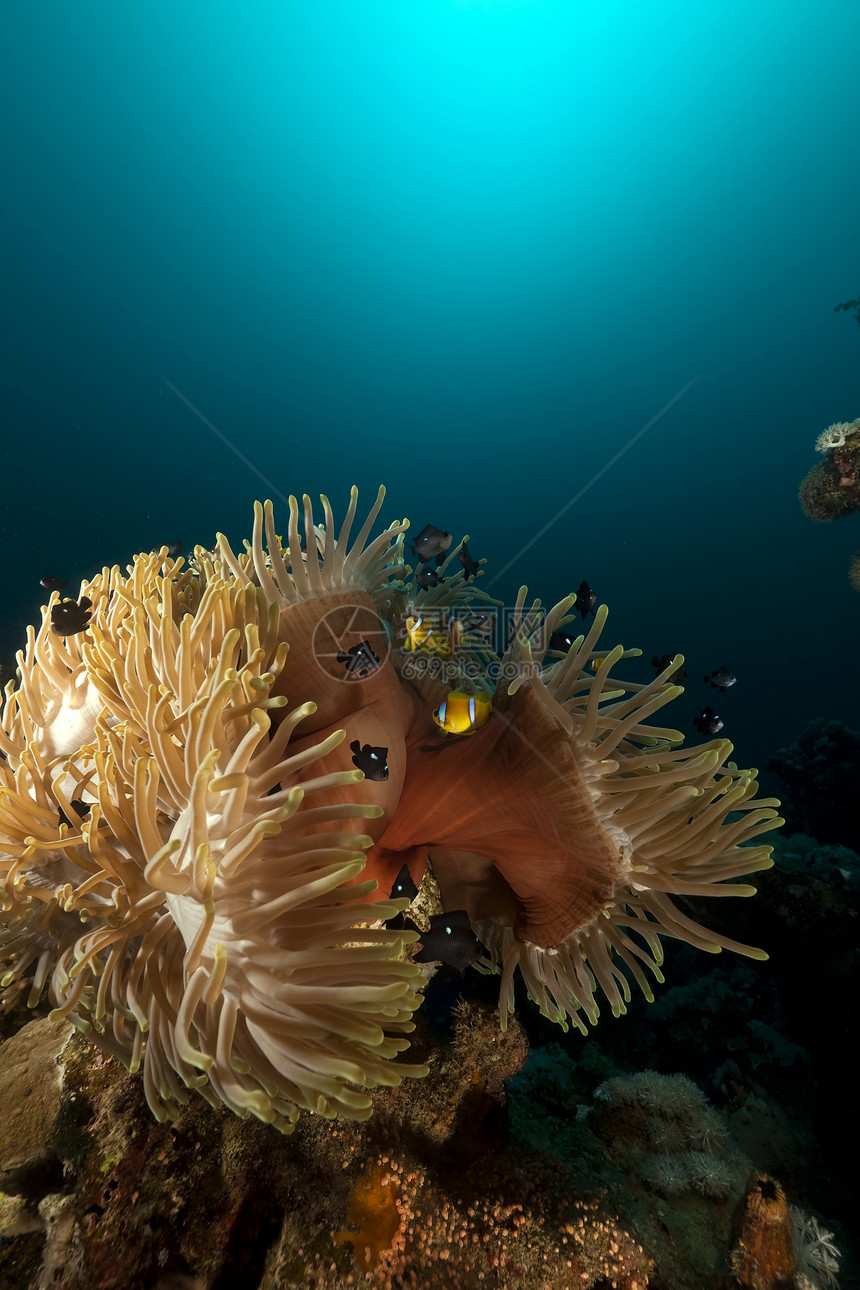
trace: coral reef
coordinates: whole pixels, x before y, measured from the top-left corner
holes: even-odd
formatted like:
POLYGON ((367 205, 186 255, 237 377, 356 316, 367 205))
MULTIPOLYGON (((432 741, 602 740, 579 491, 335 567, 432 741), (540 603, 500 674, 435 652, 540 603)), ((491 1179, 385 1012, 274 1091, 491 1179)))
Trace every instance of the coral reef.
MULTIPOLYGON (((744 1127, 738 1112, 718 1111, 687 1077, 648 1071, 608 1075, 589 1095, 588 1088, 609 1063, 596 1040, 584 1046, 581 1060, 574 1062, 555 1044, 534 1052, 525 1069, 510 1082, 511 1128, 518 1146, 537 1142, 543 1150, 562 1151, 577 1178, 590 1177, 622 1204, 631 1229, 655 1259, 655 1283, 673 1290, 726 1290, 730 1276, 730 1252, 736 1247, 738 1215, 746 1210, 746 1194, 751 1179, 762 1173, 761 1160, 765 1140, 774 1130, 774 1120, 762 1098, 745 1103, 743 1117, 750 1123, 749 1156, 739 1143, 738 1130, 744 1127), (662 1237, 670 1233, 671 1256, 667 1254, 662 1237)), ((803 1242, 797 1235, 798 1261, 803 1242)))
MULTIPOLYGON (((477 1285, 509 1290, 634 1290, 726 1290, 735 1208, 742 1203, 747 1164, 734 1139, 732 1125, 687 1078, 650 1072, 611 1074, 591 1042, 576 1065, 555 1044, 532 1054, 516 1020, 501 1033, 493 1007, 462 999, 453 1010, 451 1039, 432 1033, 419 1013, 414 1047, 429 1069, 425 1079, 373 1091, 373 1116, 365 1123, 305 1116, 288 1137, 254 1118, 243 1120, 194 1098, 173 1123, 158 1124, 147 1114, 141 1083, 62 1021, 49 1022, 53 1042, 35 1046, 23 1080, 36 1089, 59 1061, 61 1091, 58 1110, 46 1113, 29 1150, 51 1167, 19 1171, 0 1205, 0 1284, 59 1290, 123 1290, 130 1285, 162 1290, 218 1290, 237 1284, 252 1290, 405 1290, 468 1290, 477 1285), (679 1182, 649 1172, 662 1155, 687 1170, 679 1182)), ((838 1253, 828 1231, 809 1217, 795 1221, 799 1267, 809 1268, 810 1286, 798 1281, 797 1290, 828 1290, 822 1268, 835 1275, 838 1253)))
POLYGON ((822 453, 826 453, 833 449, 839 449, 846 445, 846 439, 860 430, 860 419, 853 422, 836 422, 827 427, 818 437, 815 444, 815 451, 822 453))
MULTIPOLYGON (((816 451, 824 454, 824 460, 816 463, 800 484, 798 496, 803 511, 810 518, 819 522, 831 522, 856 512, 860 507, 860 417, 851 422, 835 422, 818 435, 815 445, 816 451)), ((856 559, 852 556, 849 577, 852 587, 860 591, 860 579, 856 559)))
POLYGON ((860 817, 854 801, 856 786, 860 780, 860 736, 837 720, 814 719, 792 744, 775 752, 766 763, 766 769, 776 774, 783 781, 782 808, 786 823, 785 833, 801 833, 811 835, 821 844, 836 843, 860 852, 860 817))
MULTIPOLYGON (((26 1235, 6 1226, 0 1241, 0 1283, 27 1262, 36 1284, 71 1290, 118 1290, 186 1284, 209 1290, 230 1284, 265 1290, 420 1287, 424 1290, 449 1290, 476 1285, 542 1290, 548 1285, 589 1290, 615 1283, 626 1290, 646 1290, 655 1262, 612 1199, 583 1185, 562 1164, 507 1143, 505 1080, 520 1068, 529 1050, 516 1021, 502 1034, 490 1008, 464 1003, 455 1012, 453 1041, 443 1044, 420 1025, 416 1043, 430 1070, 425 1081, 373 1092, 374 1114, 368 1124, 303 1117, 289 1137, 252 1118, 244 1121, 195 1099, 171 1124, 159 1124, 147 1115, 140 1083, 70 1029, 63 1053, 63 1100, 56 1123, 45 1130, 61 1169, 42 1192, 31 1186, 21 1206, 33 1220, 26 1235)), ((660 1257, 671 1258, 669 1242, 660 1257)))
POLYGON ((856 482, 856 462, 852 460, 850 473, 843 476, 837 468, 833 459, 815 463, 801 483, 798 494, 801 506, 807 517, 818 522, 830 522, 849 515, 856 511, 860 505, 860 490, 856 482), (843 483, 843 478, 849 482, 843 483))
POLYGON ((682 1073, 669 1076, 646 1070, 628 1077, 614 1077, 600 1085, 595 1092, 595 1108, 591 1116, 593 1130, 607 1142, 611 1153, 625 1152, 628 1168, 634 1168, 647 1187, 663 1196, 672 1197, 696 1192, 720 1200, 741 1193, 750 1167, 749 1162, 733 1148, 725 1124, 696 1085, 682 1073))
MULTIPOLYGON (((568 621, 569 597, 544 616, 520 595, 502 653, 468 644, 432 655, 446 669, 469 662, 487 700, 488 720, 466 738, 446 738, 432 722, 440 691, 459 678, 418 669, 428 655, 398 645, 404 602, 449 614, 483 603, 457 573, 429 590, 416 588, 401 560, 403 524, 370 538, 371 517, 352 544, 305 508, 304 536, 292 507, 285 547, 262 506, 243 554, 198 549, 189 569, 160 551, 88 584, 80 633, 53 630, 53 598, 22 654, 4 703, 0 867, 7 972, 0 1025, 17 1038, 0 1050, 9 1128, 0 1157, 0 1282, 61 1290, 218 1290, 238 1283, 252 1290, 493 1286, 524 1290, 727 1290, 733 1214, 753 1168, 807 1204, 804 1153, 781 1147, 787 1115, 755 1080, 774 1073, 804 1101, 811 1078, 803 1054, 775 1028, 774 985, 746 941, 792 954, 792 992, 803 1024, 818 1025, 846 992, 826 950, 843 949, 856 893, 850 852, 794 836, 787 860, 750 923, 711 934, 692 901, 753 888, 730 881, 769 864, 756 836, 777 823, 772 802, 755 799, 755 775, 734 768, 725 740, 680 749, 676 732, 646 724, 676 693, 671 665, 646 686, 615 677, 628 651, 598 647, 606 609, 569 648, 551 649, 553 630, 568 621), (468 906, 485 946, 475 975, 442 983, 412 953, 421 933, 405 929, 406 900, 380 899, 405 854, 419 876, 431 854, 412 917, 422 930, 437 909, 468 906), (596 1021, 598 998, 629 1017, 600 1047, 561 1032, 596 1021), (662 961, 661 936, 667 936, 674 989, 660 993, 646 1046, 641 1018, 662 961), (457 1002, 445 1039, 430 1026, 453 989, 486 994, 491 1003, 457 1002), (752 964, 718 956, 719 972, 702 977, 697 948, 751 953, 752 964), (349 750, 387 752, 386 776, 366 775, 349 750), (534 1034, 576 1044, 576 1063, 556 1044, 532 1052, 519 1016, 534 1034), (319 625, 336 628, 336 649, 320 645, 319 625), (631 1054, 660 1070, 624 1071, 631 1054)), ((827 1228, 793 1219, 810 1252, 797 1266, 797 1290, 835 1273, 836 1248, 827 1228)))

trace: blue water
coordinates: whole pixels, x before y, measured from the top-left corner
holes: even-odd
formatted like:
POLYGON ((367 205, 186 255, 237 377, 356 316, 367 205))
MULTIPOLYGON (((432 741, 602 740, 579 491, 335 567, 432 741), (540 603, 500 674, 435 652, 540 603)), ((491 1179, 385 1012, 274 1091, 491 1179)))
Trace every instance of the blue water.
POLYGON ((832 307, 860 292, 860 119, 855 101, 860 8, 855 2, 794 3, 580 2, 573 0, 297 0, 249 5, 40 1, 8 8, 0 59, 3 122, 2 236, 5 288, 3 483, 4 618, 0 654, 12 657, 44 597, 38 579, 47 571, 74 580, 165 541, 211 544, 219 528, 240 543, 256 496, 326 491, 341 514, 353 481, 370 501, 380 480, 390 487, 387 514, 467 533, 504 599, 525 581, 546 603, 588 580, 611 608, 608 637, 653 653, 684 651, 693 684, 665 719, 685 730, 705 701, 721 712, 741 763, 759 765, 816 715, 860 725, 856 664, 860 598, 847 583, 848 554, 860 544, 860 517, 819 525, 803 517, 795 496, 822 427, 860 415, 860 326, 832 307), (699 676, 725 663, 740 679, 725 697, 701 686, 699 676), (220 432, 211 431, 162 379, 166 377, 220 432))

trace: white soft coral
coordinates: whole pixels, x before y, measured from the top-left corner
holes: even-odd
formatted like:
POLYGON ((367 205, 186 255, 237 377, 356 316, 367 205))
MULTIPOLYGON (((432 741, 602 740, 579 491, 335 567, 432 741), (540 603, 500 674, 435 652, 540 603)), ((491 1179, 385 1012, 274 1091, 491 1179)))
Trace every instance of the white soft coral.
POLYGON ((842 422, 833 423, 818 436, 815 445, 816 451, 824 453, 830 450, 844 445, 847 437, 860 432, 860 418, 850 423, 842 422))

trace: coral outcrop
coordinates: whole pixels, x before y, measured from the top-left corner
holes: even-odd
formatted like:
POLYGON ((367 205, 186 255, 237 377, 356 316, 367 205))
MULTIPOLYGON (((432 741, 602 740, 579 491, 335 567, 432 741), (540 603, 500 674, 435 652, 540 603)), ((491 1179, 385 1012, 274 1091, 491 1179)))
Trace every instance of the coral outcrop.
MULTIPOLYGON (((816 439, 815 449, 825 457, 813 466, 800 484, 798 496, 803 511, 810 519, 820 522, 831 522, 849 515, 860 509, 860 417, 851 422, 836 422, 827 427, 816 439)), ((860 590, 860 576, 856 552, 851 561, 848 578, 855 589, 860 590)))

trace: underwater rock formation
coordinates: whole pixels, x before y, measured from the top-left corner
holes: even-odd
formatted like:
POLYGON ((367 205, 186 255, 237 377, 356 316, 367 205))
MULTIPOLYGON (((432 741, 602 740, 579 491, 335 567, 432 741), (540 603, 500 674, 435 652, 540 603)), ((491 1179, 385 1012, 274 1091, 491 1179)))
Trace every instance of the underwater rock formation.
POLYGON ((12 1227, 10 1202, 0 1203, 0 1282, 60 1286, 64 1290, 123 1290, 128 1287, 239 1285, 271 1290, 313 1286, 333 1290, 361 1284, 385 1290, 397 1285, 439 1290, 482 1283, 536 1289, 548 1280, 589 1290, 612 1279, 629 1290, 645 1290, 653 1262, 608 1200, 577 1191, 559 1164, 505 1147, 505 1078, 520 1068, 528 1050, 516 1021, 502 1034, 490 1009, 464 1004, 454 1018, 454 1041, 443 1045, 419 1028, 416 1043, 430 1070, 426 1080, 374 1092, 374 1115, 368 1125, 304 1116, 289 1137, 252 1118, 245 1121, 195 1100, 170 1126, 146 1114, 141 1084, 113 1060, 94 1051, 70 1026, 62 1057, 62 1096, 55 1120, 45 1126, 52 1154, 62 1166, 40 1191, 29 1188, 12 1227))
POLYGON ((821 844, 840 844, 860 853, 860 817, 854 801, 856 786, 860 780, 860 736, 839 721, 818 718, 811 721, 793 743, 776 751, 766 763, 766 769, 776 774, 783 782, 782 808, 786 824, 786 833, 810 834, 821 844))
MULTIPOLYGON (((418 1013, 414 1054, 428 1066, 427 1077, 371 1092, 373 1114, 366 1123, 304 1115, 289 1136, 194 1098, 173 1122, 159 1124, 147 1112, 142 1083, 63 1021, 52 1022, 51 1044, 33 1044, 25 1029, 19 1046, 33 1053, 28 1076, 30 1091, 59 1074, 59 1097, 44 1118, 34 1156, 52 1163, 48 1169, 19 1173, 0 1203, 0 1285, 32 1286, 34 1290, 218 1289, 233 1284, 253 1290, 340 1290, 363 1285, 372 1290, 456 1290, 479 1285, 535 1290, 647 1290, 725 1290, 733 1242, 732 1213, 744 1196, 736 1174, 743 1160, 725 1120, 686 1078, 645 1072, 607 1079, 591 1104, 571 1102, 570 1058, 558 1065, 561 1081, 550 1092, 546 1132, 540 1130, 541 1107, 534 1095, 545 1060, 528 1077, 528 1044, 516 1020, 502 1033, 491 1006, 463 1001, 454 1008, 450 1040, 432 1033, 418 1013), (722 1167, 730 1189, 703 1187, 696 1173, 675 1193, 646 1175, 650 1155, 667 1151, 666 1135, 681 1155, 701 1150, 713 1178, 722 1167)), ((829 1290, 817 1267, 837 1271, 838 1253, 827 1230, 795 1210, 799 1265, 812 1270, 803 1290, 829 1290)))

